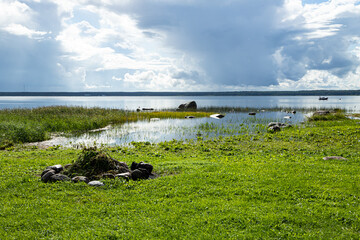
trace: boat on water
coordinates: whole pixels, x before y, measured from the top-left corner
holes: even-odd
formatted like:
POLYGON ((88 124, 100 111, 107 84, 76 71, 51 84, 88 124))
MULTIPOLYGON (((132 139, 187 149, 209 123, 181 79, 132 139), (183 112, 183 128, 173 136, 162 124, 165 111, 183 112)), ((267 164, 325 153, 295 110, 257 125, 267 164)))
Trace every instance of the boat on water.
POLYGON ((319 97, 319 100, 328 100, 328 97, 319 97))

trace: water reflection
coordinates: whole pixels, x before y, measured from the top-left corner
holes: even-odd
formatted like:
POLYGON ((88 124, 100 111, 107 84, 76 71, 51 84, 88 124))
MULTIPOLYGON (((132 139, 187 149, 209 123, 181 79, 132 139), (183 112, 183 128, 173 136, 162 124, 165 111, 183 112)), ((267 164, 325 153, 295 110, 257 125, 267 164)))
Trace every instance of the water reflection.
POLYGON ((63 138, 58 142, 54 142, 55 145, 59 144, 70 147, 78 146, 106 145, 114 146, 115 145, 127 145, 134 141, 137 142, 148 142, 155 143, 173 140, 183 140, 196 139, 200 137, 207 139, 222 135, 222 136, 231 135, 242 134, 246 132, 261 131, 267 130, 264 126, 271 122, 276 121, 285 123, 296 124, 304 120, 304 113, 293 114, 282 112, 257 112, 256 116, 250 116, 246 113, 227 113, 225 117, 221 119, 207 118, 179 119, 164 119, 160 120, 156 119, 144 121, 132 122, 117 126, 113 126, 102 131, 98 132, 91 132, 75 137, 65 139, 63 138))

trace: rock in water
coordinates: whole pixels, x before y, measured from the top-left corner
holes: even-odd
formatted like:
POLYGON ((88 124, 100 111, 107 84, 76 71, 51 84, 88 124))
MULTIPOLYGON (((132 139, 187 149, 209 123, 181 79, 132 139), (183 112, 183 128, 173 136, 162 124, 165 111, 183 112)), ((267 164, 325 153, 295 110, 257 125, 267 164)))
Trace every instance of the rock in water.
POLYGON ((184 104, 180 104, 178 108, 177 109, 178 111, 191 110, 196 110, 197 108, 197 103, 194 101, 192 101, 184 104))
POLYGON ((226 115, 218 114, 214 114, 209 116, 212 118, 219 119, 226 117, 224 116, 226 115))

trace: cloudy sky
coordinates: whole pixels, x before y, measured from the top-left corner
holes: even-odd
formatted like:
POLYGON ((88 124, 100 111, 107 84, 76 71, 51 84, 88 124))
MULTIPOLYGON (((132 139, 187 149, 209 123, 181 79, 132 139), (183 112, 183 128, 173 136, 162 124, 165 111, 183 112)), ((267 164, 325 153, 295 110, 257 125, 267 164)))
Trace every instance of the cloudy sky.
POLYGON ((360 0, 198 0, 0 0, 0 91, 209 91, 276 90, 344 89, 360 89, 360 0))

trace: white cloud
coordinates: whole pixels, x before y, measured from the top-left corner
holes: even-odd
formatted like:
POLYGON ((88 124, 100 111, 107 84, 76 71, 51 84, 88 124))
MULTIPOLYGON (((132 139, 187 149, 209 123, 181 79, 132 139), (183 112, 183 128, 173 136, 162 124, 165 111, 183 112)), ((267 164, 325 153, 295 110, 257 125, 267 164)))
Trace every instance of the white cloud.
MULTIPOLYGON (((132 90, 165 91, 188 91, 255 90, 282 89, 347 88, 358 87, 360 58, 360 0, 331 0, 320 3, 305 4, 300 0, 271 1, 265 0, 250 1, 158 0, 152 1, 130 0, 103 0, 99 1, 85 0, 1 0, 0 5, 0 34, 6 34, 1 40, 0 53, 5 54, 11 52, 17 56, 22 56, 22 62, 12 68, 6 63, 2 63, 3 69, 13 69, 26 68, 28 59, 36 53, 38 57, 31 66, 44 66, 44 59, 51 59, 46 61, 47 71, 36 71, 37 69, 22 69, 26 73, 31 72, 37 79, 48 79, 49 72, 65 80, 54 85, 65 83, 72 89, 126 91, 132 90), (26 36, 21 38, 15 36, 26 36)), ((16 70, 6 70, 10 76, 17 76, 16 70)), ((18 81, 24 81, 19 74, 18 81)))
POLYGON ((6 0, 2 0, 0 3, 0 26, 2 27, 7 26, 10 24, 18 23, 16 24, 26 23, 31 20, 33 13, 33 12, 29 6, 24 3, 17 1, 6 0))
POLYGON ((17 35, 20 36, 25 36, 32 39, 43 39, 48 33, 49 32, 45 32, 33 30, 26 27, 22 25, 18 24, 11 24, 6 27, 4 27, 1 29, 11 34, 17 35))
POLYGON ((281 13, 283 14, 282 24, 286 27, 288 27, 306 30, 306 32, 298 35, 294 38, 300 41, 308 39, 315 39, 327 37, 335 35, 343 26, 343 24, 335 23, 335 20, 341 18, 346 18, 346 15, 353 14, 360 14, 360 5, 357 6, 358 0, 334 0, 325 2, 318 4, 307 4, 303 5, 301 0, 285 0, 283 9, 281 13))

